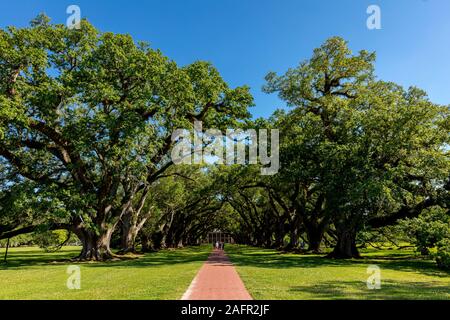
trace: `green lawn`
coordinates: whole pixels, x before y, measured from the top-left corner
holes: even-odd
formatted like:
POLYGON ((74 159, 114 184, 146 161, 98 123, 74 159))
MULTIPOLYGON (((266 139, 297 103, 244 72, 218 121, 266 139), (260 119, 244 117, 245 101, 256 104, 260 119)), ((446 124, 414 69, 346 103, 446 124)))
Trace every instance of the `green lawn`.
MULTIPOLYGON (((75 256, 80 252, 78 247, 65 247, 60 252, 52 253, 46 253, 38 248, 13 248, 9 250, 7 266, 0 262, 0 299, 179 299, 187 288, 208 255, 210 250, 210 246, 197 247, 173 250, 164 250, 160 252, 147 254, 138 259, 103 263, 72 263, 66 260, 75 256), (69 290, 66 285, 67 277, 67 266, 73 264, 80 266, 81 274, 81 290, 69 290)), ((0 249, 0 257, 3 262, 4 249, 0 249)))
POLYGON ((418 257, 410 250, 362 250, 364 259, 343 261, 325 259, 321 256, 313 255, 283 254, 274 250, 255 248, 246 246, 228 245, 226 250, 251 295, 256 299, 450 299, 450 273, 437 269, 433 260, 425 260, 418 257), (367 266, 373 264, 378 265, 381 270, 381 290, 368 290, 366 281, 368 277, 367 266))
MULTIPOLYGON (((410 250, 363 250, 364 260, 329 260, 317 255, 286 254, 273 250, 234 245, 227 245, 226 250, 250 293, 256 299, 450 299, 450 273, 436 269, 434 261, 421 259, 410 250), (367 265, 377 264, 381 270, 381 290, 367 290, 367 265)), ((12 248, 9 253, 7 266, 0 263, 0 299, 179 299, 187 288, 211 250, 209 245, 147 254, 137 259, 103 263, 72 263, 66 260, 77 255, 79 248, 67 246, 57 253, 47 253, 37 248, 12 248), (75 264, 81 267, 81 290, 69 290, 66 286, 67 277, 67 265, 75 264)), ((0 258, 3 258, 4 249, 0 249, 0 258)))

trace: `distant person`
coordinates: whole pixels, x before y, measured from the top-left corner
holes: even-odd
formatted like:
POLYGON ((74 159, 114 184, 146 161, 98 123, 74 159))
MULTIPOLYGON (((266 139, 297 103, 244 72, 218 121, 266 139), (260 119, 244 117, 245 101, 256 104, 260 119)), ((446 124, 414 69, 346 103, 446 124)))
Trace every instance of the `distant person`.
POLYGON ((216 241, 216 246, 215 244, 216 249, 219 249, 219 243, 220 242, 216 241))

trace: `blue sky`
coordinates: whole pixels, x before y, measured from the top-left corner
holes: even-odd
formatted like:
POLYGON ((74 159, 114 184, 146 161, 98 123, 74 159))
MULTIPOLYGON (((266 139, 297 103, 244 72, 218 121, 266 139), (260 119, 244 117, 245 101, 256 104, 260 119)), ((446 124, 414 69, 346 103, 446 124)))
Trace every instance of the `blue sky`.
POLYGON ((55 22, 61 23, 67 20, 66 7, 71 4, 80 5, 82 16, 88 18, 99 30, 130 34, 137 40, 147 41, 181 65, 187 64, 196 60, 207 60, 212 62, 231 86, 250 85, 257 106, 251 110, 255 116, 268 117, 276 108, 285 105, 274 95, 268 95, 261 92, 265 74, 270 71, 283 72, 311 56, 313 50, 329 37, 337 35, 344 37, 354 51, 365 49, 377 52, 377 75, 384 80, 394 81, 405 86, 416 85, 426 90, 435 103, 450 104, 450 0, 237 0, 130 0, 126 1, 98 0, 94 1, 74 0, 70 1, 60 0, 49 1, 15 0, 0 2, 0 28, 9 25, 24 26, 40 12, 45 12, 55 22), (367 7, 372 4, 380 5, 382 24, 382 30, 370 30, 366 29, 367 7))

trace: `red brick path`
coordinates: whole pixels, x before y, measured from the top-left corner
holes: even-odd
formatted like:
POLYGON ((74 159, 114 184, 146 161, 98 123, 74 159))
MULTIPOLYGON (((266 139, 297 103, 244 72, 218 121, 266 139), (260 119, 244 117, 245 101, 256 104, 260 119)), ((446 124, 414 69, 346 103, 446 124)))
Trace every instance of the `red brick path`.
POLYGON ((214 250, 201 268, 182 298, 182 300, 252 300, 237 272, 227 256, 221 250, 214 250))

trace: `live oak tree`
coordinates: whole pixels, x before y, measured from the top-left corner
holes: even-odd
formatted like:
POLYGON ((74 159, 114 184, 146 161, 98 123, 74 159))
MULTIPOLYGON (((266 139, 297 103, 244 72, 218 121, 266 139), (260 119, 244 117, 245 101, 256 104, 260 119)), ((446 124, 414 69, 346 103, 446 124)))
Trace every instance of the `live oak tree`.
POLYGON ((194 244, 213 228, 229 229, 238 241, 254 245, 296 250, 304 240, 311 251, 318 252, 324 240, 333 242, 334 250, 329 256, 335 258, 359 257, 355 239, 359 231, 393 225, 402 219, 418 217, 425 209, 434 208, 448 214, 450 181, 449 140, 449 107, 432 103, 424 91, 378 80, 374 73, 375 54, 363 50, 354 55, 344 40, 336 37, 328 40, 309 59, 280 76, 270 72, 264 91, 277 94, 293 108, 287 111, 276 111, 270 119, 248 120, 252 98, 247 87, 230 88, 211 64, 200 61, 181 67, 144 43, 137 43, 128 35, 100 32, 84 20, 79 30, 51 24, 46 16, 38 16, 28 28, 0 30, 0 239, 40 228, 70 230, 79 237, 83 246, 79 260, 101 260, 111 258, 110 242, 113 231, 120 232, 121 253, 134 251, 138 238, 144 249, 194 244), (280 171, 274 176, 260 176, 258 166, 173 166, 170 155, 173 146, 172 133, 177 129, 192 129, 194 121, 203 121, 203 128, 259 128, 280 130, 280 171))
POLYGON ((221 189, 215 178, 217 169, 209 165, 181 165, 171 168, 156 182, 151 187, 150 195, 146 204, 151 207, 152 213, 140 234, 140 240, 144 251, 149 249, 156 250, 169 247, 177 247, 196 244, 212 230, 225 227, 223 216, 224 199, 220 195, 219 190, 221 189))
MULTIPOLYGON (((68 215, 67 208, 63 199, 56 197, 57 192, 51 188, 44 187, 34 182, 17 176, 6 167, 4 161, 0 160, 0 240, 12 238, 18 235, 47 230, 53 230, 61 228, 64 224, 68 215)), ((66 199, 70 204, 70 199, 66 199)))
POLYGON ((262 122, 264 127, 280 129, 280 172, 272 177, 262 177, 250 168, 234 168, 229 171, 221 184, 228 186, 225 193, 228 201, 235 211, 235 219, 240 227, 237 232, 246 243, 292 250, 299 248, 300 240, 306 240, 309 250, 319 252, 323 239, 334 242, 334 250, 328 257, 339 258, 359 257, 355 238, 361 229, 377 228, 394 224, 401 219, 418 216, 424 209, 434 206, 447 207, 449 202, 449 108, 431 103, 423 90, 412 87, 407 90, 396 84, 377 80, 374 74, 375 54, 362 51, 353 55, 342 38, 331 38, 315 51, 313 57, 280 77, 271 72, 267 77, 266 92, 275 92, 293 108, 288 111, 276 111, 270 119, 255 121, 254 126, 262 122))
POLYGON ((171 166, 170 151, 173 143, 171 139, 172 132, 179 128, 190 128, 195 120, 204 121, 204 126, 224 128, 250 116, 247 109, 253 103, 247 87, 232 89, 223 81, 216 69, 208 63, 198 62, 181 67, 144 43, 137 43, 128 35, 101 33, 86 21, 82 21, 80 29, 69 29, 62 25, 52 25, 42 16, 28 28, 17 29, 12 27, 0 31, 0 159, 7 169, 19 177, 56 191, 56 196, 71 200, 66 203, 68 215, 65 226, 79 237, 83 246, 79 258, 85 260, 103 260, 111 257, 110 242, 111 236, 120 219, 139 214, 152 184, 171 166))
MULTIPOLYGON (((233 166, 221 166, 217 179, 216 185, 220 186, 219 193, 227 203, 227 207, 234 211, 234 215, 230 215, 228 221, 228 228, 237 241, 253 245, 282 249, 295 249, 293 244, 297 242, 302 230, 293 220, 299 218, 286 196, 288 192, 283 183, 280 184, 280 173, 273 176, 266 176, 260 175, 260 167, 256 165, 243 166, 239 165, 233 166), (285 245, 285 237, 290 236, 290 241, 285 245)), ((270 123, 258 119, 255 124, 256 128, 260 125, 270 129, 270 123)))
MULTIPOLYGON (((393 223, 399 218, 419 214, 424 208, 442 203, 442 194, 446 193, 445 187, 449 174, 448 144, 449 140, 449 108, 431 103, 425 93, 417 88, 404 89, 398 85, 377 80, 374 75, 374 54, 363 50, 353 56, 344 40, 336 37, 330 39, 314 52, 313 57, 280 77, 271 72, 267 77, 266 92, 277 92, 282 99, 295 109, 291 112, 292 126, 298 126, 304 131, 315 129, 317 133, 302 141, 301 148, 309 147, 312 154, 318 154, 316 165, 320 165, 320 170, 308 177, 314 184, 310 187, 318 189, 318 197, 322 197, 331 215, 337 238, 337 243, 330 257, 342 258, 359 256, 355 243, 356 232, 366 224, 377 226, 393 223)), ((294 176, 300 184, 308 181, 305 177, 294 176)), ((304 153, 300 153, 298 161, 303 162, 304 153)))
POLYGON ((237 226, 233 232, 236 238, 245 243, 257 246, 270 246, 269 240, 273 224, 266 224, 264 217, 264 210, 268 205, 265 192, 260 186, 259 168, 250 166, 246 167, 238 166, 232 166, 230 167, 221 167, 220 173, 217 177, 217 185, 221 186, 220 193, 225 201, 227 202, 234 212, 234 221, 237 226))
POLYGON ((304 143, 307 135, 288 124, 297 123, 284 113, 280 112, 275 116, 273 126, 280 129, 280 171, 275 175, 270 177, 258 175, 257 168, 248 167, 244 168, 232 168, 226 177, 221 183, 226 189, 226 199, 236 212, 236 219, 241 227, 236 232, 238 237, 253 245, 257 245, 285 250, 307 250, 318 253, 322 239, 329 226, 329 216, 321 187, 320 167, 322 163, 318 161, 318 151, 304 143))
POLYGON ((275 126, 280 128, 282 137, 280 143, 280 170, 279 175, 275 176, 269 184, 270 190, 269 194, 283 209, 289 218, 288 223, 290 242, 286 249, 298 249, 300 235, 304 232, 308 245, 308 250, 319 254, 322 239, 330 223, 330 210, 327 200, 327 192, 325 186, 328 178, 324 169, 327 164, 326 145, 319 145, 324 139, 321 120, 310 114, 304 114, 300 109, 287 113, 280 111, 274 114, 275 126))

